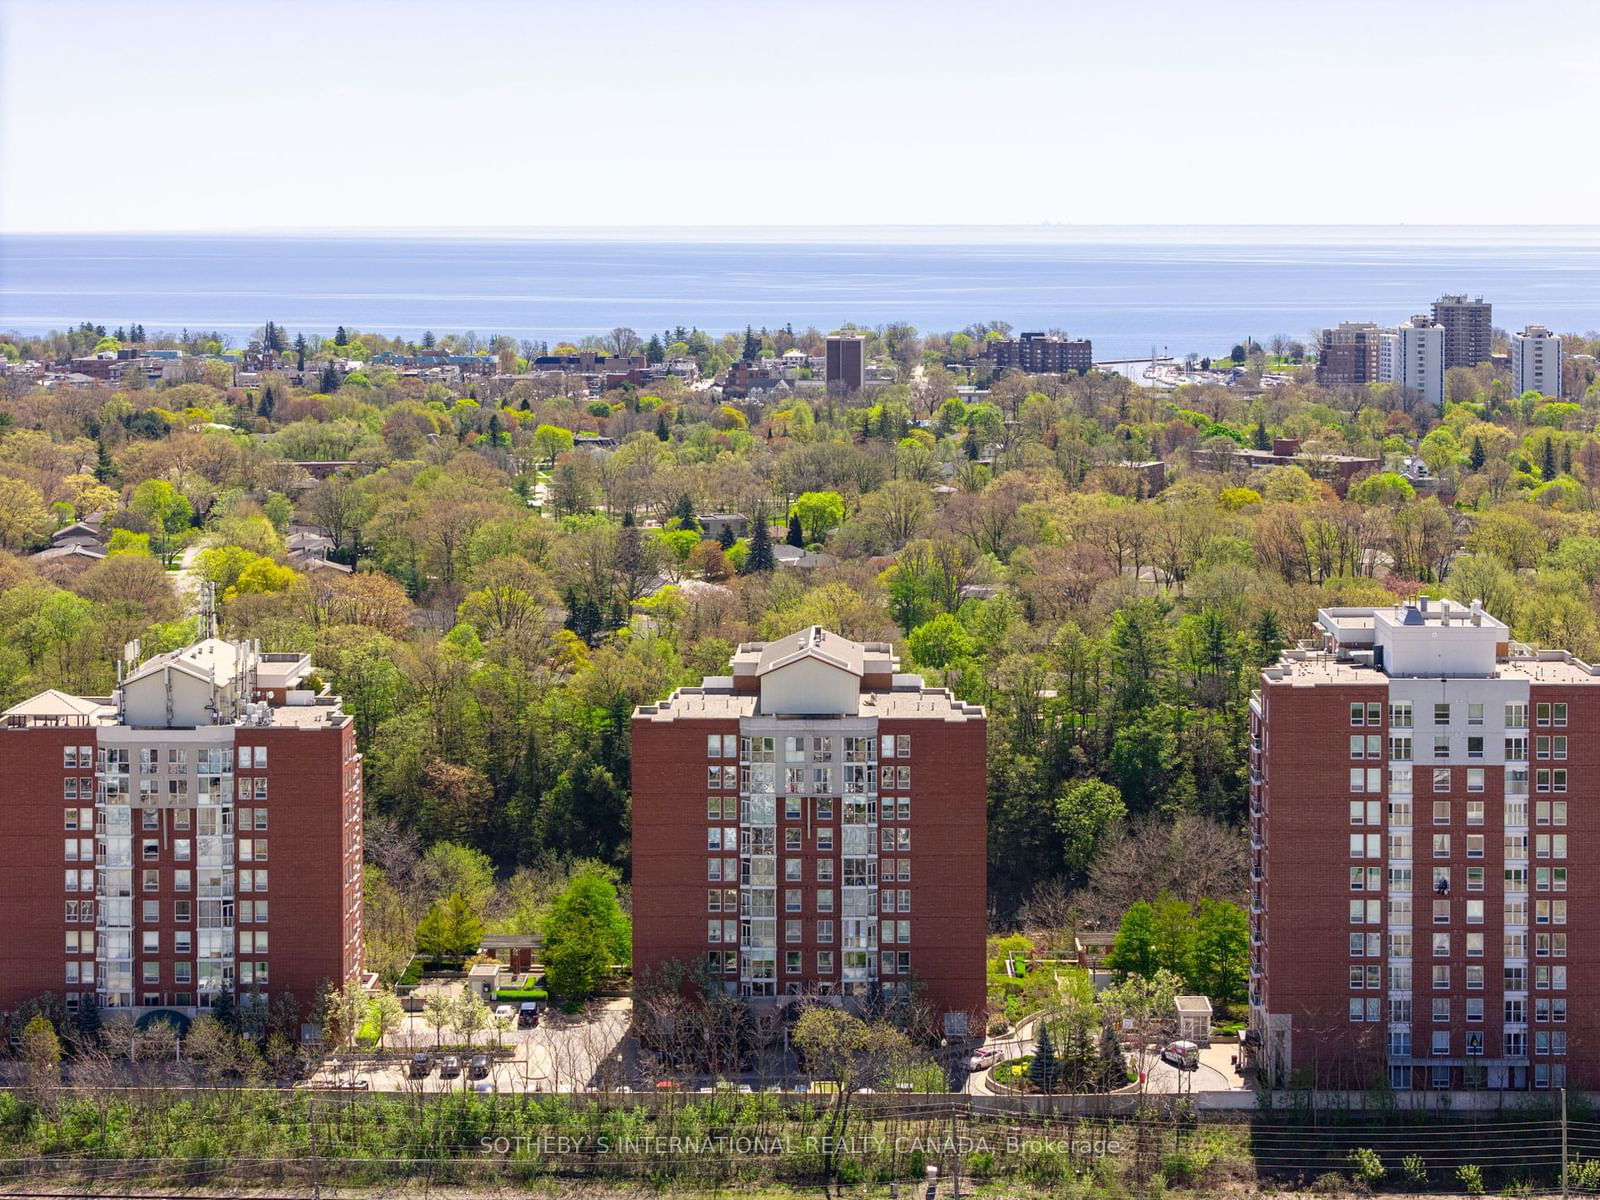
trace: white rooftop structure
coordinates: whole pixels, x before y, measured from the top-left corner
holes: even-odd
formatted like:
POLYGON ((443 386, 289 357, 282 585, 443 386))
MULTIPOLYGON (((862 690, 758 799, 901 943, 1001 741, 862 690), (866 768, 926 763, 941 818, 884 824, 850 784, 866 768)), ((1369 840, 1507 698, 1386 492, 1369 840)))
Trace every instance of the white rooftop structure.
POLYGON ((1483 611, 1480 602, 1464 605, 1446 600, 1433 604, 1424 596, 1414 604, 1377 608, 1336 608, 1319 610, 1318 621, 1333 648, 1363 654, 1370 650, 1371 664, 1389 676, 1480 677, 1494 675, 1497 661, 1509 652, 1510 634, 1506 625, 1483 611))

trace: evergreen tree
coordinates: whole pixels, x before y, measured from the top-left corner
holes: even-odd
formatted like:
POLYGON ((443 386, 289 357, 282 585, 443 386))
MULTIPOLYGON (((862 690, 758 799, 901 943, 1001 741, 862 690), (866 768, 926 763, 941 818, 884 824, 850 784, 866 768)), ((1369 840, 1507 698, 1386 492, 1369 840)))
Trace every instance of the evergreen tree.
POLYGON ((718 543, 725 552, 734 546, 736 539, 730 523, 724 522, 718 536, 718 543))
POLYGON ((264 328, 262 343, 263 349, 275 353, 283 351, 287 344, 284 331, 272 321, 268 320, 264 328))
POLYGON ((754 515, 749 554, 746 559, 742 573, 749 574, 772 571, 776 566, 765 507, 760 507, 754 515))
POLYGON ((101 1011, 95 992, 90 991, 83 994, 76 1020, 78 1033, 83 1040, 92 1042, 97 1039, 102 1027, 101 1011))
POLYGON ((345 328, 341 325, 337 327, 334 342, 336 346, 344 347, 349 344, 348 334, 345 328))
POLYGON ((1561 468, 1562 472, 1570 475, 1572 472, 1572 448, 1570 442, 1564 442, 1562 447, 1561 456, 1561 468))
POLYGON ((1475 435, 1470 452, 1469 463, 1470 467, 1474 472, 1482 470, 1486 461, 1486 453, 1480 436, 1475 435))
POLYGON ((1048 1025, 1041 1020, 1034 1054, 1028 1069, 1028 1078, 1041 1093, 1048 1094, 1053 1093, 1060 1074, 1060 1066, 1048 1025))
POLYGON ((674 515, 678 520, 680 529, 691 531, 697 531, 700 527, 694 509, 691 497, 686 493, 681 495, 674 509, 674 515))
POLYGON ((487 429, 489 442, 492 447, 498 447, 501 443, 503 438, 501 421, 497 412, 491 414, 487 429))
POLYGON ((436 338, 434 334, 431 330, 426 330, 423 335, 421 346, 424 350, 432 350, 436 345, 436 338))
POLYGON ((1270 607, 1262 611, 1255 624, 1254 633, 1257 652, 1257 661, 1259 665, 1266 666, 1276 662, 1284 644, 1276 613, 1270 607))
POLYGON ((648 364, 654 365, 663 362, 665 358, 665 349, 659 335, 652 334, 645 348, 645 355, 648 364))
POLYGON ((1547 437, 1544 443, 1541 455, 1541 471, 1543 479, 1547 481, 1554 479, 1558 472, 1554 441, 1554 437, 1547 437))
POLYGON ((97 481, 103 484, 109 482, 113 477, 115 473, 113 462, 104 441, 99 441, 97 445, 97 459, 94 474, 97 481))
POLYGON ((1100 1090, 1111 1091, 1126 1084, 1128 1071, 1126 1058, 1122 1049, 1115 1029, 1108 1025, 1102 1029, 1099 1050, 1099 1060, 1097 1073, 1100 1090))
POLYGON ((665 409, 658 410, 655 434, 659 441, 665 442, 670 440, 670 433, 665 414, 665 409))
POLYGON ((803 549, 805 545, 803 530, 799 519, 796 514, 791 513, 788 523, 786 541, 788 545, 803 549))
POLYGON ((264 385, 257 409, 258 416, 271 420, 274 412, 276 403, 276 396, 271 384, 264 385))
POLYGON ((324 394, 331 394, 337 391, 340 385, 340 377, 338 372, 331 361, 323 369, 319 384, 319 391, 324 394))
POLYGON ((218 994, 212 1009, 212 1016, 228 1031, 237 1033, 240 1026, 240 1016, 237 1004, 231 990, 225 987, 218 994))
POLYGON ((753 363, 759 358, 762 347, 761 339, 754 334, 751 326, 747 325, 743 347, 742 357, 744 361, 753 363))
POLYGON ((131 333, 131 337, 134 342, 142 344, 146 341, 145 327, 141 324, 137 324, 132 327, 131 333))
POLYGON ((1263 420, 1259 420, 1254 435, 1254 448, 1258 450, 1269 450, 1271 445, 1268 433, 1263 420))
POLYGON ((304 372, 306 355, 308 346, 305 337, 303 333, 298 333, 294 343, 297 359, 297 370, 304 372))
POLYGON ((630 509, 624 513, 622 520, 622 526, 626 528, 636 527, 636 519, 633 511, 630 509))

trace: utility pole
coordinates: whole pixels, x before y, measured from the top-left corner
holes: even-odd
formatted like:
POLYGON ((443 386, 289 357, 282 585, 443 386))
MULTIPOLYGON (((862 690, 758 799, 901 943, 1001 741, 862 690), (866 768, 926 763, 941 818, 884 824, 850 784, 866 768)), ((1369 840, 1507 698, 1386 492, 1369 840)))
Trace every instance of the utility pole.
POLYGON ((1560 1132, 1561 1154, 1561 1192, 1562 1200, 1567 1200, 1568 1196, 1569 1177, 1567 1089, 1563 1086, 1560 1090, 1560 1132))

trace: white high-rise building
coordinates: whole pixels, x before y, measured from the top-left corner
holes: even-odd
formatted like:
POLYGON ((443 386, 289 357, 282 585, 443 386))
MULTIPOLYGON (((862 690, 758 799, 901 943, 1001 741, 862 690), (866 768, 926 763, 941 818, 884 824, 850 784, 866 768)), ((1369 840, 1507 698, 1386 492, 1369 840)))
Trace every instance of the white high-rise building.
POLYGON ((1418 315, 1391 332, 1381 335, 1379 349, 1379 382, 1390 382, 1417 393, 1429 404, 1442 409, 1444 394, 1444 362, 1445 330, 1425 315, 1418 315))
POLYGON ((1542 325, 1529 325, 1521 332, 1511 336, 1511 361, 1513 390, 1518 396, 1530 390, 1552 398, 1560 398, 1562 371, 1562 341, 1542 325))

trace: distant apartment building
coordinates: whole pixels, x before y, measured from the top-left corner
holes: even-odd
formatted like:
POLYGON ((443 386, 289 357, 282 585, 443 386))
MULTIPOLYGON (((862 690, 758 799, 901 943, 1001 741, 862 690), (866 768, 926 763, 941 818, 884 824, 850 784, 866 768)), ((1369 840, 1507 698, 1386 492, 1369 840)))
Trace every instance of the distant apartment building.
POLYGON ((1562 382, 1562 339, 1541 325, 1528 325, 1523 331, 1511 335, 1511 364, 1513 391, 1518 395, 1530 391, 1552 398, 1560 398, 1562 382))
POLYGON ((1430 405, 1443 408, 1446 331, 1425 315, 1418 315, 1391 331, 1385 331, 1379 335, 1378 379, 1415 393, 1430 405))
POLYGON ((634 967, 643 972, 670 961, 704 965, 726 991, 755 999, 812 996, 855 1002, 905 991, 914 981, 954 1034, 984 1011, 986 786, 984 710, 903 673, 887 643, 859 643, 814 626, 782 639, 740 645, 726 674, 637 709, 632 723, 634 967))
POLYGON ((1471 367, 1490 360, 1492 336, 1492 306, 1480 297, 1469 299, 1464 295, 1445 295, 1431 305, 1432 322, 1445 330, 1444 367, 1471 367))
POLYGON ((1328 1087, 1539 1089, 1600 1084, 1600 1013, 1588 1002, 1600 968, 1600 870, 1591 866, 1600 817, 1582 798, 1600 770, 1600 675, 1564 651, 1531 651, 1512 642, 1507 627, 1477 606, 1424 600, 1401 607, 1322 609, 1318 636, 1264 670, 1250 704, 1250 836, 1252 852, 1249 1049, 1271 1085, 1297 1080, 1328 1087))
POLYGON ((826 353, 825 382, 830 387, 837 385, 848 391, 859 391, 864 386, 866 374, 864 340, 861 336, 847 335, 831 335, 826 340, 826 353))
POLYGON ((1382 330, 1372 322, 1344 322, 1337 326, 1323 330, 1319 341, 1316 371, 1317 382, 1325 386, 1357 386, 1379 381, 1379 350, 1382 330))
POLYGON ((306 1008, 324 982, 337 987, 360 977, 362 961, 362 772, 352 723, 335 698, 307 688, 312 665, 304 654, 262 653, 254 643, 207 639, 136 665, 111 697, 84 697, 48 690, 0 713, 0 758, 7 781, 7 820, 0 834, 0 917, 6 924, 6 971, 0 979, 0 1008, 52 993, 74 1012, 93 996, 103 1008, 143 1013, 167 1008, 189 1016, 213 1007, 225 993, 244 1003, 289 992, 306 1008))
POLYGON ((987 343, 985 353, 991 358, 995 372, 1014 369, 1031 374, 1049 374, 1084 373, 1093 368, 1092 342, 1087 339, 1070 340, 1039 332, 1026 332, 1014 339, 996 339, 987 343))

